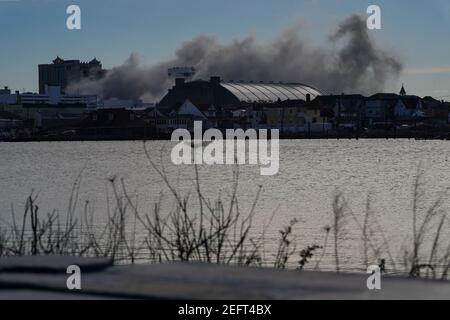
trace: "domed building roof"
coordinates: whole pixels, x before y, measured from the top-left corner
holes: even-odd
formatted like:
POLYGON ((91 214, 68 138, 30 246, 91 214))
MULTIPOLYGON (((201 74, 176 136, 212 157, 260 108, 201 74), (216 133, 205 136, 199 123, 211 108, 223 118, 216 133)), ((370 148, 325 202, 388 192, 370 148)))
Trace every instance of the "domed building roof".
POLYGON ((218 77, 211 77, 210 81, 198 80, 187 82, 183 79, 176 79, 176 83, 160 101, 158 106, 172 107, 187 100, 197 105, 209 105, 213 104, 217 107, 239 107, 243 105, 257 103, 272 103, 280 101, 297 100, 301 100, 305 101, 312 100, 323 94, 320 90, 311 86, 299 83, 265 82, 243 82, 223 81, 218 77))
POLYGON ((307 100, 307 95, 309 95, 310 99, 314 99, 317 96, 322 94, 319 90, 310 86, 304 84, 290 83, 263 83, 241 82, 237 83, 233 82, 222 82, 221 86, 228 90, 242 102, 271 102, 291 100, 307 100))

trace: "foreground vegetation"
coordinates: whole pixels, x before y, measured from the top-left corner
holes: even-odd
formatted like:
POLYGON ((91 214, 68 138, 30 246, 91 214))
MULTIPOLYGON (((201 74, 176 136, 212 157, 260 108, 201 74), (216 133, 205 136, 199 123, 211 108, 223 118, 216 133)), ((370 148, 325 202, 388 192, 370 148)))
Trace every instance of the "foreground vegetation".
POLYGON ((447 189, 427 209, 421 204, 425 190, 421 178, 423 173, 419 167, 412 192, 411 225, 412 235, 406 245, 395 254, 391 251, 390 244, 371 207, 371 199, 369 195, 364 214, 354 214, 344 194, 337 192, 333 199, 329 226, 325 227, 322 242, 303 247, 296 240, 294 230, 299 223, 295 219, 279 232, 276 252, 268 259, 264 247, 267 231, 271 223, 271 218, 255 238, 252 226, 261 192, 261 186, 256 189, 253 202, 247 212, 241 211, 237 194, 240 172, 235 168, 230 193, 224 197, 221 193, 213 201, 206 198, 200 181, 198 167, 194 166, 194 193, 187 195, 181 194, 168 179, 163 166, 157 166, 145 148, 149 163, 161 177, 175 203, 169 211, 163 211, 159 202, 149 211, 143 212, 139 210, 135 200, 128 194, 124 179, 111 178, 108 183, 112 192, 112 198, 107 207, 108 219, 102 223, 96 223, 91 205, 88 201, 81 207, 78 202, 81 180, 81 173, 77 178, 72 189, 67 212, 63 217, 56 211, 43 215, 39 210, 37 194, 33 194, 28 197, 24 211, 20 217, 12 210, 11 223, 0 224, 0 256, 49 255, 72 255, 92 257, 107 257, 118 263, 192 261, 246 266, 272 266, 279 269, 290 268, 320 270, 322 260, 326 254, 333 256, 335 271, 340 272, 347 269, 341 259, 341 251, 348 232, 357 228, 360 234, 358 246, 361 250, 361 271, 376 262, 384 272, 437 279, 447 279, 450 268, 450 242, 448 214, 443 208, 443 201, 447 195, 447 189))

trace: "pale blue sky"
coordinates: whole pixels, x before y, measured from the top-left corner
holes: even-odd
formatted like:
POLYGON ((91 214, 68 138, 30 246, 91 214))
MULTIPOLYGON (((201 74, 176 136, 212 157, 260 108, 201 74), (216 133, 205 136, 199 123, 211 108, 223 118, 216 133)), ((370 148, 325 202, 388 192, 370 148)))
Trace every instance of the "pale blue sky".
MULTIPOLYGON (((33 91, 37 90, 37 64, 49 62, 57 55, 67 59, 89 60, 96 55, 107 69, 120 64, 133 52, 139 53, 148 65, 170 57, 181 43, 199 34, 212 34, 224 42, 254 33, 261 42, 269 40, 291 24, 301 21, 310 40, 319 45, 342 19, 353 13, 365 14, 368 4, 377 4, 382 8, 383 31, 373 31, 373 35, 379 43, 400 55, 406 69, 399 82, 404 82, 408 92, 421 95, 450 96, 450 0, 369 0, 175 0, 83 0, 79 1, 53 0, 0 0, 0 86, 7 85, 14 89, 33 91), (66 29, 66 7, 71 4, 78 4, 82 11, 82 31, 70 31, 66 29)), ((391 90, 387 91, 398 91, 398 87, 391 90)))

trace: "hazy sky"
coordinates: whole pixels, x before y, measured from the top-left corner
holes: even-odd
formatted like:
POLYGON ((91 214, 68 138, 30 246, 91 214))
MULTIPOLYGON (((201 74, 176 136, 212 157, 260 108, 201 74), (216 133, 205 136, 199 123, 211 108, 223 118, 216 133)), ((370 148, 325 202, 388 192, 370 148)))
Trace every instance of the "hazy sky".
MULTIPOLYGON (((189 0, 96 0, 76 1, 54 0, 0 0, 0 86, 9 85, 13 90, 37 91, 37 64, 48 63, 57 55, 67 59, 91 60, 95 55, 107 69, 120 64, 133 52, 140 54, 145 63, 150 64, 171 57, 182 42, 201 34, 215 35, 223 42, 253 34, 261 41, 268 41, 287 27, 300 22, 308 40, 319 46, 326 41, 328 36, 344 18, 354 13, 365 14, 368 4, 378 4, 382 10, 382 31, 370 31, 379 44, 398 54, 406 67, 397 86, 404 82, 408 93, 450 98, 450 0, 370 0, 189 0), (66 27, 66 7, 71 4, 80 5, 82 12, 82 30, 69 32, 66 27)), ((399 91, 398 86, 386 91, 399 91)))

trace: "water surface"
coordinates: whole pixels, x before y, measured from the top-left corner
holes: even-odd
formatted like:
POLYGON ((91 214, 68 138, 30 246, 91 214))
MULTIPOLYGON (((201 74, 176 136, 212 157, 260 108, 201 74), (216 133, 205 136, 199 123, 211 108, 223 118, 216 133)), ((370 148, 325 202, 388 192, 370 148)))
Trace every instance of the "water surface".
MULTIPOLYGON (((264 188, 256 210, 255 233, 271 220, 267 235, 266 255, 270 259, 277 245, 279 230, 295 218, 300 220, 294 230, 298 248, 314 244, 322 244, 324 240, 324 227, 332 224, 331 216, 333 196, 339 191, 344 194, 355 217, 361 221, 366 210, 367 195, 370 195, 373 211, 393 247, 400 247, 411 233, 413 183, 419 165, 424 169, 422 207, 429 205, 450 185, 450 143, 444 141, 384 140, 288 140, 280 142, 280 173, 275 176, 261 176, 259 167, 246 165, 239 168, 238 200, 242 211, 249 210, 259 186, 264 188), (275 219, 270 219, 275 211, 275 219)), ((32 190, 39 194, 38 202, 42 213, 56 209, 63 214, 67 209, 71 188, 78 175, 82 175, 79 203, 89 200, 94 209, 97 221, 106 220, 106 208, 108 179, 115 177, 124 179, 129 193, 137 199, 140 210, 150 211, 161 196, 164 208, 169 209, 173 203, 163 181, 149 164, 145 155, 142 142, 36 142, 32 143, 0 143, 0 217, 4 223, 10 221, 11 211, 22 212, 26 198, 32 190)), ((151 155, 156 163, 163 164, 172 183, 185 194, 194 191, 194 172, 191 166, 172 166, 170 160, 171 142, 147 142, 151 155)), ((221 193, 225 198, 232 188, 233 166, 202 166, 199 171, 203 191, 212 199, 221 193)), ((349 268, 359 267, 361 255, 361 233, 355 222, 348 227, 342 247, 342 262, 349 268)), ((327 252, 323 264, 324 269, 332 268, 332 251, 327 252)), ((447 209, 449 204, 446 198, 442 208, 447 209)), ((294 257, 293 264, 297 261, 299 257, 294 257)))

